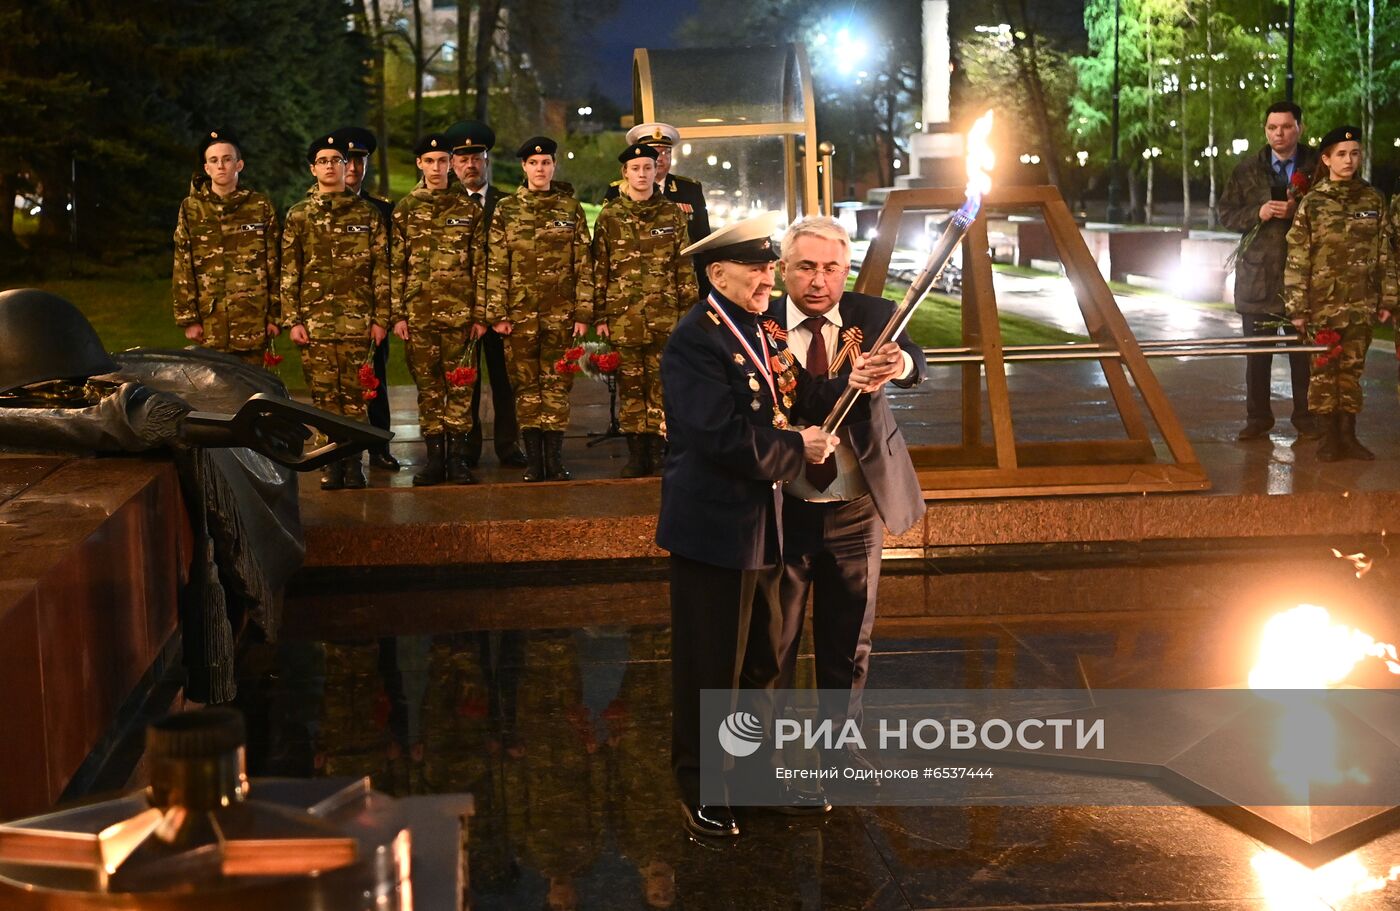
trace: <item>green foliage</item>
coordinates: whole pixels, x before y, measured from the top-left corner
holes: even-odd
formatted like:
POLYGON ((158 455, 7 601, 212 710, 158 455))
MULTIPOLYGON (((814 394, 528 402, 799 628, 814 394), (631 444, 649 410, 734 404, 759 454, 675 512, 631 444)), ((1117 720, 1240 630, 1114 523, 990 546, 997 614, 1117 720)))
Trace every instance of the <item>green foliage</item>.
POLYGON ((66 241, 72 226, 64 207, 71 191, 76 201, 77 234, 81 247, 112 265, 167 250, 177 208, 199 163, 193 147, 205 130, 225 126, 240 135, 247 164, 244 183, 269 193, 280 207, 300 196, 309 181, 303 151, 311 135, 362 118, 365 45, 345 24, 351 8, 344 0, 197 0, 176 4, 134 4, 110 0, 34 0, 0 16, 0 114, 7 127, 0 141, 0 176, 25 175, 46 200, 38 238, 53 245, 66 241))

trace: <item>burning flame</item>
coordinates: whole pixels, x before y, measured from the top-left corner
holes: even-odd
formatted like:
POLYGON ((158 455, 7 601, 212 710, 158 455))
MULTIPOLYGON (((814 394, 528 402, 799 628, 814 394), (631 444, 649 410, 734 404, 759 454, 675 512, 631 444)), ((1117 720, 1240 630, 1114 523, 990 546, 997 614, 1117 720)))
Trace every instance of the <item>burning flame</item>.
POLYGON ((995 165, 995 154, 988 142, 994 119, 994 111, 989 109, 973 125, 966 136, 967 150, 966 161, 967 183, 965 195, 969 198, 980 202, 980 198, 990 192, 992 184, 991 171, 995 165))
POLYGON ((1342 682, 1363 659, 1369 657, 1383 660, 1391 673, 1400 675, 1400 660, 1393 644, 1379 642, 1360 630, 1332 622, 1326 609, 1317 605, 1302 604, 1290 610, 1274 615, 1265 626, 1257 661, 1249 676, 1249 686, 1255 689, 1324 689, 1342 682))
POLYGON ((1260 850, 1251 858, 1251 865, 1259 881, 1268 911, 1332 911, 1353 896, 1386 890, 1390 883, 1400 879, 1400 865, 1393 865, 1385 875, 1373 875, 1355 854, 1349 854, 1316 869, 1310 869, 1271 850, 1260 850))

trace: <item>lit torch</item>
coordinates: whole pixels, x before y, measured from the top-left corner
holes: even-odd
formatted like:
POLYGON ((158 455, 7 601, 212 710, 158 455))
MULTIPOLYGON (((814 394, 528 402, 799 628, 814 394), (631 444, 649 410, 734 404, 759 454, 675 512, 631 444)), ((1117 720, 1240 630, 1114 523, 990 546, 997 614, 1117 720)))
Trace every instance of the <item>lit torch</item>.
MULTIPOLYGON (((968 134, 966 163, 968 180, 964 203, 947 222, 941 235, 935 243, 923 269, 910 286, 903 299, 870 349, 875 350, 892 341, 904 330, 978 215, 983 198, 991 189, 991 172, 996 158, 987 140, 993 125, 993 111, 989 110, 975 122, 968 134)), ((859 395, 860 391, 848 386, 821 426, 826 433, 834 433, 843 421, 859 395)))

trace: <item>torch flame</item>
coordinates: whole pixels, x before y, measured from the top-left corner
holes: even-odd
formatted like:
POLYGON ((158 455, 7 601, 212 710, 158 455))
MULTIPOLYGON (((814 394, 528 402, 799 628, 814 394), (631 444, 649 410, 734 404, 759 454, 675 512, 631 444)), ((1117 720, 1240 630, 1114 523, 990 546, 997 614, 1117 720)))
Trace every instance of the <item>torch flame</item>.
POLYGON ((1400 674, 1395 645, 1377 641, 1362 631, 1332 622, 1326 609, 1315 605, 1302 604, 1271 618, 1265 626, 1257 661, 1249 676, 1249 685, 1255 689, 1324 689, 1342 682, 1360 661, 1368 657, 1383 660, 1392 674, 1400 674))
POLYGON ((995 165, 995 154, 988 142, 994 119, 994 111, 989 109, 973 125, 967 135, 966 171, 968 180, 965 193, 968 198, 978 200, 989 192, 992 186, 991 171, 995 165))

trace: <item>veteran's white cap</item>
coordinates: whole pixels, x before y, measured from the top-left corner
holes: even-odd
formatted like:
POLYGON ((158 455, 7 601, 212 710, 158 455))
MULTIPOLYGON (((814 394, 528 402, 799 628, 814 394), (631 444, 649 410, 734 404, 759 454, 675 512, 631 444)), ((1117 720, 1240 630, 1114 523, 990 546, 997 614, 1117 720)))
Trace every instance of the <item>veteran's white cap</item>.
POLYGON ((778 246, 772 239, 772 235, 783 225, 783 215, 778 212, 766 212, 724 226, 682 250, 682 255, 694 255, 702 263, 729 261, 741 263, 759 263, 776 261, 779 257, 778 246))

